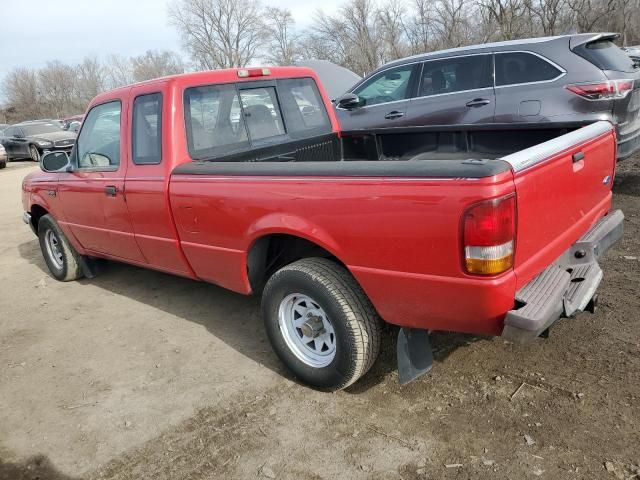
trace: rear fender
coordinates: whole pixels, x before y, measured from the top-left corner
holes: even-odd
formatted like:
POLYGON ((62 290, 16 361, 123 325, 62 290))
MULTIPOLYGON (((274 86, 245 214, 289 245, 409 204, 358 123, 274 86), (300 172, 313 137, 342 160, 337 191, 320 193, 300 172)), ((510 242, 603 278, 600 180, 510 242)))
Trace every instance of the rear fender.
POLYGON ((267 235, 276 234, 285 234, 299 237, 316 244, 328 251, 337 258, 346 263, 342 257, 343 252, 336 241, 321 227, 304 218, 286 213, 273 213, 259 219, 250 226, 247 232, 247 237, 249 240, 249 244, 246 250, 248 252, 258 239, 267 235))

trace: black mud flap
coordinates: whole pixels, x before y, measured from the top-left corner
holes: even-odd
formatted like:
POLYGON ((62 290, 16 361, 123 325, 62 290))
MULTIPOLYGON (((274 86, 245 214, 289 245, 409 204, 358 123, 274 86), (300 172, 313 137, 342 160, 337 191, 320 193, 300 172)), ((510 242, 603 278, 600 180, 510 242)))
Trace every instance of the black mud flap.
POLYGON ((84 276, 88 279, 92 279, 96 277, 98 273, 102 270, 102 267, 99 260, 90 257, 84 256, 79 255, 77 260, 84 276))
POLYGON ((430 370, 433 365, 433 355, 427 330, 407 328, 401 328, 399 334, 397 342, 397 359, 399 378, 399 383, 403 385, 409 383, 430 370))

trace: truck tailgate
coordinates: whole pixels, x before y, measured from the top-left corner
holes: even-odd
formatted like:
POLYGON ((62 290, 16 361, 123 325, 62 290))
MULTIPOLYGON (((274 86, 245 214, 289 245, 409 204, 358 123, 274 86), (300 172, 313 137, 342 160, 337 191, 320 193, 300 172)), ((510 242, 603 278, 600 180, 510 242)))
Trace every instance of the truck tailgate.
POLYGON ((502 158, 511 164, 514 172, 517 200, 517 234, 514 266, 517 278, 517 288, 521 288, 553 262, 610 210, 612 195, 611 191, 616 159, 616 140, 613 126, 608 122, 600 121, 541 144, 502 158))

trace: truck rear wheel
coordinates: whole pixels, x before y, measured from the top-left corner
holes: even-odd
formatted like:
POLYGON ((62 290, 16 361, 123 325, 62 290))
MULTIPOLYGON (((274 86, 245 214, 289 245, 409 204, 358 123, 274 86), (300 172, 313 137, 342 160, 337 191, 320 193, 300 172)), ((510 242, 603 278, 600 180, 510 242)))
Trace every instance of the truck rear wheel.
POLYGON ((79 261, 79 255, 68 241, 66 237, 54 219, 49 215, 45 215, 38 221, 38 234, 41 250, 46 263, 52 276, 58 280, 63 281, 70 281, 75 280, 83 276, 79 261))
POLYGON ((295 262, 280 269, 267 281, 262 298, 262 310, 267 334, 277 355, 296 376, 309 385, 327 390, 340 390, 352 384, 369 370, 379 353, 381 321, 369 299, 356 281, 346 269, 332 261, 322 258, 309 258, 295 262))

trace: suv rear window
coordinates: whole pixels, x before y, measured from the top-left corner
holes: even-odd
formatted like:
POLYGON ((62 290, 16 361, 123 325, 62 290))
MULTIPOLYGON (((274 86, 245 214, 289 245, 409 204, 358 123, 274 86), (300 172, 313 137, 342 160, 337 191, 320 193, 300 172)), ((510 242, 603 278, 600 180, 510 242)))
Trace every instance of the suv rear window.
POLYGON ((633 72, 636 68, 632 59, 623 51, 614 44, 611 40, 604 39, 587 43, 576 48, 574 52, 598 67, 603 70, 609 70, 625 72, 633 72))
POLYGON ((184 94, 184 109, 187 143, 190 156, 195 160, 210 159, 254 147, 330 133, 332 128, 323 100, 313 79, 309 78, 297 78, 293 79, 279 79, 266 85, 262 82, 244 82, 240 84, 224 84, 187 88, 184 94))
POLYGON ((563 72, 548 61, 536 55, 525 52, 508 52, 506 53, 497 53, 495 57, 495 64, 496 86, 500 86, 539 82, 552 80, 560 76, 563 72))

